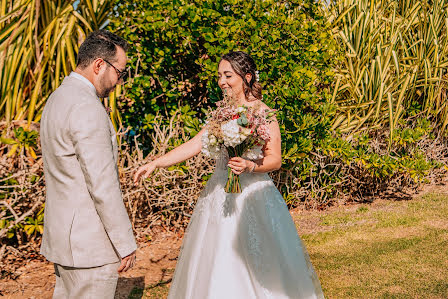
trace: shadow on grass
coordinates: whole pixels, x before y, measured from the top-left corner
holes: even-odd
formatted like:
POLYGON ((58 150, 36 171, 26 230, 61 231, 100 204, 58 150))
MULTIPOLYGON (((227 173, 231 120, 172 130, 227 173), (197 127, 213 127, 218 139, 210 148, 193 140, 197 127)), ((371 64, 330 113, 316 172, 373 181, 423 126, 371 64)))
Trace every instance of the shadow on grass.
MULTIPOLYGON (((125 298, 126 294, 132 289, 131 294, 136 289, 143 289, 145 285, 144 282, 144 276, 139 276, 141 277, 120 277, 118 281, 117 288, 115 296, 115 298, 125 298)), ((142 298, 141 296, 139 297, 135 296, 131 298, 142 298)))
POLYGON ((156 299, 164 298, 168 297, 169 287, 170 282, 171 284, 172 278, 168 276, 172 276, 174 269, 162 269, 162 273, 160 278, 158 282, 147 286, 144 285, 144 280, 142 285, 134 287, 128 297, 128 299, 147 299, 158 298, 156 299))
POLYGON ((139 287, 135 287, 130 293, 128 298, 131 299, 139 299, 162 298, 166 298, 168 294, 169 288, 168 284, 173 280, 171 278, 164 281, 160 281, 154 284, 144 287, 145 288, 139 287))
MULTIPOLYGON (((420 256, 430 257, 434 247, 440 248, 444 248, 448 247, 448 240, 446 240, 447 231, 442 229, 427 230, 423 236, 415 236, 394 238, 389 240, 371 240, 367 241, 355 240, 351 240, 350 249, 343 253, 339 252, 315 252, 313 255, 314 259, 325 261, 322 266, 329 269, 335 269, 339 267, 349 267, 361 264, 373 264, 378 263, 380 257, 396 257, 397 252, 408 250, 420 256)), ((310 243, 320 243, 319 240, 309 240, 310 243)))

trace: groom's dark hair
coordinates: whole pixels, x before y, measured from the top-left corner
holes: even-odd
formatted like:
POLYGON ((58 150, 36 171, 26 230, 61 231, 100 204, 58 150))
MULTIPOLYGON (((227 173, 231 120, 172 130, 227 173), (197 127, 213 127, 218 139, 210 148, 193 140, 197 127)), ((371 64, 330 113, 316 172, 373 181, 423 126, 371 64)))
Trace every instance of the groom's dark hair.
POLYGON ((117 47, 121 48, 126 52, 129 46, 125 40, 118 36, 106 30, 98 30, 89 34, 85 41, 81 45, 78 52, 77 62, 77 66, 83 69, 92 63, 95 59, 100 58, 113 62, 117 51, 117 47))

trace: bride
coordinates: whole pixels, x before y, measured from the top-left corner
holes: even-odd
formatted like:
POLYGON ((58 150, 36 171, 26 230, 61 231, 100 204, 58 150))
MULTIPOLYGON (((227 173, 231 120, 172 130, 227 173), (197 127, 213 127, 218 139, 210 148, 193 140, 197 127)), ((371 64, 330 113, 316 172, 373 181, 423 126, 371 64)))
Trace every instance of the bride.
MULTIPOLYGON (((217 160, 215 171, 198 200, 185 235, 168 297, 172 299, 209 299, 288 298, 324 298, 321 287, 283 198, 267 173, 281 168, 281 137, 278 122, 274 121, 269 125, 270 139, 263 148, 264 158, 253 162, 239 157, 229 159, 227 155, 223 155, 217 160), (227 179, 227 167, 240 176, 242 193, 225 193, 224 189, 227 179)), ((257 74, 255 62, 247 53, 236 51, 222 56, 218 69, 218 83, 221 89, 231 93, 242 106, 268 108, 261 100, 261 86, 256 79, 257 74)), ((202 145, 201 139, 205 129, 202 129, 195 137, 164 155, 139 168, 133 177, 136 184, 142 176, 146 178, 157 168, 166 167, 179 163, 200 153, 202 145)))

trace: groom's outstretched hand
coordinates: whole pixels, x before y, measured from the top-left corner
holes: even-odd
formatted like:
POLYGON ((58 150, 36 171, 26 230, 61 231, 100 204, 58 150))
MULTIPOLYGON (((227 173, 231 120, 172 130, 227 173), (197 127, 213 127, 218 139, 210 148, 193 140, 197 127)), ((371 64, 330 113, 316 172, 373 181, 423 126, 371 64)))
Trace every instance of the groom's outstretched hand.
POLYGON ((136 253, 134 250, 134 252, 127 256, 121 259, 121 264, 118 270, 119 273, 128 271, 128 270, 134 266, 136 258, 136 253))

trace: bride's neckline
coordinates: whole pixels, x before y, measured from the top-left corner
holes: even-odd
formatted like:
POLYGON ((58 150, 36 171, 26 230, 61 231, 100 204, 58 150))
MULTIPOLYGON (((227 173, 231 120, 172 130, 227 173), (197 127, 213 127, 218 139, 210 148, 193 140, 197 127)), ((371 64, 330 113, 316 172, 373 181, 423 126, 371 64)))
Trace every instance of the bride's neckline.
POLYGON ((253 100, 245 100, 244 103, 240 103, 239 101, 238 105, 243 105, 248 107, 255 108, 260 107, 263 103, 262 101, 253 97, 253 100))

